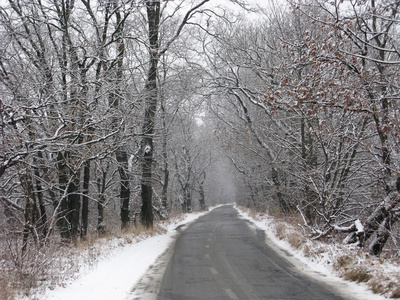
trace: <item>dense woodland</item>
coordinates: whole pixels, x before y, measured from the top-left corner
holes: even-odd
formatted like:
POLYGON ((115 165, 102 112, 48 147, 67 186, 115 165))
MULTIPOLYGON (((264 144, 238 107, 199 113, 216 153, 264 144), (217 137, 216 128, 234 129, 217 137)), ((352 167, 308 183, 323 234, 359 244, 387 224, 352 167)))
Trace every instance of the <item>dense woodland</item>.
POLYGON ((155 219, 166 219, 171 212, 206 208, 210 204, 233 201, 256 210, 286 215, 298 214, 302 220, 301 226, 315 239, 332 239, 347 243, 356 243, 374 255, 400 253, 400 234, 397 221, 400 215, 399 114, 400 46, 399 0, 291 1, 286 4, 270 1, 269 7, 255 8, 245 1, 231 0, 222 5, 212 0, 97 0, 7 0, 0 9, 0 136, 0 240, 3 257, 11 257, 16 268, 23 268, 25 261, 40 253, 51 244, 75 245, 91 234, 102 235, 135 226, 152 227, 155 219))

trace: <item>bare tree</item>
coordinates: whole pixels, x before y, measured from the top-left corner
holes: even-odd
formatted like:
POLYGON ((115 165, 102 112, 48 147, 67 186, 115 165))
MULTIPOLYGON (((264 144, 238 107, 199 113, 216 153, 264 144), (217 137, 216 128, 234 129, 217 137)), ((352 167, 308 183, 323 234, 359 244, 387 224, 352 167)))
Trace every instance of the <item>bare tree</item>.
MULTIPOLYGON (((143 138, 141 143, 142 163, 142 179, 141 186, 142 208, 141 212, 142 222, 145 227, 152 227, 153 225, 152 183, 153 163, 154 162, 153 149, 154 132, 158 99, 158 89, 157 85, 158 67, 160 57, 167 52, 172 43, 181 35, 183 29, 189 22, 203 5, 210 0, 203 0, 189 8, 184 15, 172 37, 162 43, 159 39, 161 12, 161 1, 150 1, 146 2, 147 17, 148 25, 148 36, 149 46, 148 50, 149 56, 149 68, 147 72, 147 78, 144 90, 145 104, 145 112, 143 124, 143 138)), ((178 4, 176 8, 181 7, 178 4)))
MULTIPOLYGON (((395 100, 398 96, 398 88, 394 74, 399 67, 400 62, 396 34, 399 25, 397 19, 400 3, 396 1, 385 3, 378 3, 374 0, 362 4, 357 1, 351 4, 351 12, 345 12, 339 2, 331 6, 324 3, 315 2, 314 9, 321 11, 325 14, 324 25, 329 26, 336 24, 329 39, 334 48, 332 52, 326 55, 326 59, 337 62, 348 69, 348 75, 352 77, 356 83, 353 90, 360 90, 362 94, 359 98, 349 96, 349 100, 345 106, 346 110, 356 110, 368 115, 375 132, 376 138, 373 143, 379 142, 379 148, 374 149, 367 147, 374 158, 379 176, 375 178, 378 189, 374 192, 383 195, 382 199, 375 204, 364 222, 365 232, 354 232, 352 240, 356 240, 357 235, 360 245, 373 236, 374 237, 369 246, 369 251, 376 255, 380 254, 390 235, 390 229, 396 220, 399 200, 399 181, 393 159, 397 155, 396 146, 397 142, 391 138, 397 135, 396 130, 391 124, 397 123, 396 113, 398 109, 395 100)), ((315 14, 303 10, 309 18, 317 20, 315 14)))

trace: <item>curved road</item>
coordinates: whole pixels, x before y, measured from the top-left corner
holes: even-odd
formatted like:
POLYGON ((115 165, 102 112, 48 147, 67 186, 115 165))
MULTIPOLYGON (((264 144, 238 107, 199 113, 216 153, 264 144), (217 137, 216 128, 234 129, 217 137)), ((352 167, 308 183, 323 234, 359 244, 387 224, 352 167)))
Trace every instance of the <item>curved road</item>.
MULTIPOLYGON (((279 255, 266 244, 264 232, 256 229, 247 221, 239 218, 236 209, 231 205, 226 205, 215 209, 208 214, 200 218, 180 233, 170 254, 164 266, 154 266, 153 269, 161 268, 164 274, 159 274, 160 280, 149 297, 143 297, 139 299, 176 300, 183 299, 187 300, 194 299, 238 299, 242 300, 247 299, 255 300, 260 299, 310 299, 345 299, 336 294, 327 287, 298 272, 295 267, 279 255)), ((150 276, 147 283, 155 286, 156 276, 150 276)))

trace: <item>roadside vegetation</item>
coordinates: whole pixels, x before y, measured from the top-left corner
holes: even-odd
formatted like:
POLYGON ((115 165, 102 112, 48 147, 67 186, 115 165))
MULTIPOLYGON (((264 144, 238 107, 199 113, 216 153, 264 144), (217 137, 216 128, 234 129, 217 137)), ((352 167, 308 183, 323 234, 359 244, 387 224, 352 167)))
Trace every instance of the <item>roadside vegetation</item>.
MULTIPOLYGON (((38 249, 32 249, 28 257, 9 257, 14 253, 6 249, 1 247, 0 282, 0 299, 4 300, 21 299, 40 299, 40 295, 46 290, 52 290, 59 286, 65 287, 70 283, 77 279, 84 274, 93 270, 100 261, 105 260, 115 254, 127 245, 139 242, 153 236, 166 233, 168 225, 178 223, 184 219, 184 214, 180 213, 173 213, 168 220, 161 221, 156 221, 153 228, 146 228, 140 225, 123 231, 119 230, 111 231, 101 236, 94 234, 90 234, 87 239, 74 246, 67 244, 62 245, 55 241, 50 246, 38 249)), ((15 248, 16 253, 19 248, 15 248)))
POLYGON ((371 255, 367 251, 356 246, 343 244, 340 239, 335 240, 333 239, 317 240, 313 239, 312 233, 305 228, 302 224, 302 218, 298 213, 288 217, 280 214, 262 213, 242 207, 238 208, 246 213, 255 220, 260 221, 267 225, 270 231, 275 238, 286 243, 290 246, 293 251, 299 254, 315 265, 319 265, 319 269, 324 269, 331 273, 348 281, 352 281, 363 285, 374 293, 395 299, 400 298, 400 265, 399 260, 388 254, 378 257, 371 255))

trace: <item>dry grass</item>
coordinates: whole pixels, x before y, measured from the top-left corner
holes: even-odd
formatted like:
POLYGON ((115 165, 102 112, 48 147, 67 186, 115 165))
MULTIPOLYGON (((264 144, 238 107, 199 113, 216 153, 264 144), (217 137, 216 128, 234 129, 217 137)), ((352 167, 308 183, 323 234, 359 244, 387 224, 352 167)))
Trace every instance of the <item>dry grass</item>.
POLYGON ((384 295, 390 298, 400 298, 400 286, 399 284, 400 280, 400 276, 398 276, 394 278, 381 274, 378 275, 373 277, 368 283, 369 286, 374 293, 384 295))
POLYGON ((396 286, 391 293, 390 298, 400 298, 400 288, 397 282, 396 286))
POLYGON ((176 221, 181 221, 185 218, 185 214, 181 212, 172 210, 174 211, 169 212, 168 219, 163 221, 167 224, 173 220, 176 221))
POLYGON ((299 249, 307 242, 307 239, 302 235, 297 232, 290 232, 287 236, 287 240, 289 244, 293 246, 294 248, 299 249))
POLYGON ((247 208, 241 207, 241 210, 246 212, 248 215, 254 219, 258 217, 259 213, 254 207, 247 208))
POLYGON ((309 240, 307 240, 302 246, 300 250, 303 252, 304 256, 312 259, 316 258, 323 257, 326 252, 327 252, 327 248, 322 245, 309 240))
POLYGON ((165 233, 166 231, 166 229, 161 226, 157 224, 153 227, 151 228, 147 228, 143 227, 141 224, 133 227, 132 227, 126 231, 125 230, 125 234, 136 236, 153 236, 165 233))
POLYGON ((19 242, 20 238, 17 237, 13 251, 9 251, 7 247, 1 247, 0 252, 0 300, 11 300, 21 296, 28 296, 33 299, 37 293, 46 288, 53 288, 58 285, 62 285, 65 280, 76 278, 82 266, 91 267, 95 266, 101 258, 111 254, 113 249, 137 242, 151 236, 165 233, 166 229, 157 224, 153 228, 147 229, 140 225, 131 227, 123 231, 117 228, 106 231, 100 236, 95 232, 89 233, 86 239, 82 239, 74 246, 67 244, 61 244, 59 239, 56 234, 46 247, 38 248, 32 244, 28 249, 28 254, 23 258, 16 254, 21 248, 19 242))
POLYGON ((368 268, 361 266, 354 266, 356 267, 349 268, 345 268, 342 276, 345 280, 352 281, 359 283, 364 282, 368 282, 373 276, 368 268))
POLYGON ((287 227, 288 225, 284 223, 280 222, 278 222, 275 226, 275 235, 278 239, 283 240, 286 238, 287 234, 287 227))
POLYGON ((14 299, 15 295, 15 290, 9 283, 12 278, 7 278, 7 274, 1 274, 0 283, 0 299, 5 300, 10 300, 14 299))
POLYGON ((372 291, 376 294, 384 294, 388 292, 388 287, 387 282, 391 279, 386 276, 384 276, 380 278, 376 278, 376 277, 370 280, 369 285, 372 291))
POLYGON ((293 225, 285 222, 279 221, 280 222, 276 222, 274 227, 275 235, 278 239, 287 241, 290 245, 297 249, 299 249, 304 245, 306 244, 307 240, 305 236, 293 225))
POLYGON ((345 255, 337 256, 336 260, 333 264, 333 267, 335 271, 338 271, 345 268, 348 268, 348 266, 354 264, 356 260, 356 257, 352 254, 343 254, 345 255))

